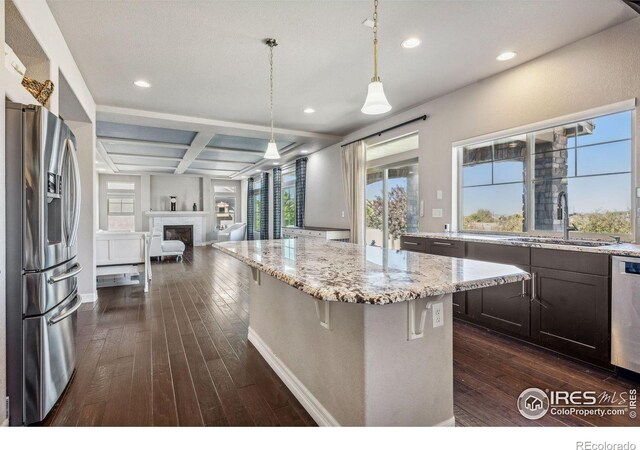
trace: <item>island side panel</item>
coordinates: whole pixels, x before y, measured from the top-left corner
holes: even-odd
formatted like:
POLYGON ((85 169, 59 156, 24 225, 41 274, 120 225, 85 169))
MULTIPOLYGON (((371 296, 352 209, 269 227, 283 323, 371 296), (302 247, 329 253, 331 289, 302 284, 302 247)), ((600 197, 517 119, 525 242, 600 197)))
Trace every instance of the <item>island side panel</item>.
MULTIPOLYGON (((260 343, 255 341, 255 335, 274 357, 292 373, 329 413, 337 424, 348 426, 362 425, 364 421, 364 342, 363 323, 364 317, 362 305, 334 302, 330 306, 331 331, 321 325, 316 313, 315 300, 310 296, 262 272, 257 272, 253 269, 254 278, 250 283, 250 313, 249 340, 261 351, 260 343), (260 285, 255 282, 255 273, 259 273, 260 285)), ((262 354, 268 362, 270 356, 262 354)), ((313 417, 314 412, 306 408, 313 417)), ((305 402, 299 398, 305 408, 305 402)))
MULTIPOLYGON (((339 302, 320 302, 321 309, 328 303, 330 310, 330 329, 323 328, 316 313, 316 299, 264 273, 259 273, 260 285, 252 280, 250 291, 250 339, 268 361, 286 367, 322 407, 331 418, 326 424, 337 424, 345 426, 378 425, 436 425, 453 421, 451 295, 443 296, 445 319, 444 326, 434 329, 430 328, 431 316, 427 316, 426 337, 407 341, 407 302, 389 305, 366 305, 339 302)), ((313 411, 307 408, 310 414, 318 420, 313 411)))
POLYGON ((433 327, 433 308, 426 309, 424 336, 413 340, 407 340, 407 319, 409 302, 405 302, 381 306, 365 306, 365 373, 366 423, 370 426, 454 426, 453 401, 453 344, 452 295, 448 294, 438 297, 430 297, 416 301, 416 314, 432 302, 443 302, 443 326, 433 327))

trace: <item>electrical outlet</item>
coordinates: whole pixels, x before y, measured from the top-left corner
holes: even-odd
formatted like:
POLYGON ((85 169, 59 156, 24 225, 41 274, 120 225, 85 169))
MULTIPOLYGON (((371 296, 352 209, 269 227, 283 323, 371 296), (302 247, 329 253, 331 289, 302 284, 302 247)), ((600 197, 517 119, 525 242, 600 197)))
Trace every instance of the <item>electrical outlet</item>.
POLYGON ((443 216, 443 210, 440 208, 436 208, 432 209, 432 217, 435 218, 442 218, 443 216))
POLYGON ((341 213, 341 217, 344 218, 345 216, 345 211, 342 211, 341 213))
POLYGON ((443 326, 444 322, 443 311, 443 304, 444 303, 440 302, 432 305, 433 328, 443 326))
POLYGON ((437 190, 436 195, 437 200, 442 200, 443 198, 443 194, 442 190, 437 190))

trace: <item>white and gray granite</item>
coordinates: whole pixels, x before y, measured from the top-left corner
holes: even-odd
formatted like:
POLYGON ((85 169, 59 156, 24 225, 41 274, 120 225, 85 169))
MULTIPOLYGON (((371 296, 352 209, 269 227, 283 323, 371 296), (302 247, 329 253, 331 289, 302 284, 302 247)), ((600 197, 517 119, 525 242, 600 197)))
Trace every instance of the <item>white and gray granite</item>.
POLYGON ((417 232, 413 233, 406 233, 405 236, 412 237, 485 243, 536 248, 541 248, 579 252, 606 254, 618 256, 640 257, 640 245, 631 243, 624 243, 616 244, 612 241, 602 241, 594 239, 580 240, 582 239, 570 239, 576 245, 572 245, 558 242, 568 242, 555 238, 524 236, 521 237, 535 240, 535 242, 523 242, 517 240, 518 236, 508 235, 497 235, 480 233, 444 232, 417 232), (608 245, 595 246, 591 246, 596 242, 606 243, 608 245), (579 245, 583 241, 587 245, 579 245))
POLYGON ((296 239, 227 242, 212 244, 219 250, 320 300, 370 304, 385 304, 402 302, 418 298, 476 289, 530 279, 530 275, 514 266, 396 250, 385 250, 378 247, 366 247, 354 244, 300 237, 296 239))

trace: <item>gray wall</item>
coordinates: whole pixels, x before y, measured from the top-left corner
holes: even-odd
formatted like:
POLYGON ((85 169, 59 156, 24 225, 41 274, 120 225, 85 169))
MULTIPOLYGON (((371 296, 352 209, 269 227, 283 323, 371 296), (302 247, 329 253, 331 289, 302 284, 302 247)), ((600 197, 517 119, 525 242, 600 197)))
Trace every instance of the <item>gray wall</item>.
POLYGON ((200 177, 186 176, 176 176, 172 175, 164 176, 157 176, 155 175, 151 177, 151 194, 150 201, 152 210, 170 210, 170 204, 169 200, 172 195, 177 197, 177 204, 176 209, 179 211, 191 211, 193 203, 196 203, 198 210, 202 211, 202 181, 200 177))
POLYGON ((332 146, 326 150, 314 153, 308 157, 307 172, 305 218, 305 225, 312 226, 342 228, 349 228, 349 221, 346 215, 341 168, 341 154, 339 146, 332 146), (345 211, 345 217, 341 216, 345 211))
MULTIPOLYGON (((388 117, 345 137, 343 143, 428 113, 430 118, 396 130, 394 134, 401 135, 417 130, 420 134, 420 194, 425 203, 425 216, 421 220, 420 230, 441 231, 444 225, 452 222, 452 143, 461 140, 554 118, 633 98, 640 97, 640 17, 579 41, 497 75, 480 81, 401 113, 388 117), (443 218, 430 218, 431 208, 443 208, 443 218), (443 190, 443 200, 436 200, 436 190, 443 190)), ((342 207, 343 201, 331 187, 340 175, 339 145, 334 145, 313 155, 313 161, 323 161, 317 164, 309 163, 309 187, 307 193, 307 224, 323 226, 324 216, 333 217, 333 209, 328 209, 327 204, 331 202, 342 207)), ((640 185, 640 170, 636 170, 636 185, 640 185)), ((382 135, 386 139, 392 137, 393 133, 382 135)), ((637 169, 640 158, 636 158, 637 169)), ((333 224, 339 222, 326 219, 333 224)))

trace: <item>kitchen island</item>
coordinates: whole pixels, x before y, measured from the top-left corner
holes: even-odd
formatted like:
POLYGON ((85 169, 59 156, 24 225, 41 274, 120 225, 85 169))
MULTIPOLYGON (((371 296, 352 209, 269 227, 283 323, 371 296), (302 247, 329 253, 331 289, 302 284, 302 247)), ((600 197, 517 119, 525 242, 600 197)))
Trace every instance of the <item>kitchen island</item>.
POLYGON ((242 261, 251 267, 249 339, 319 425, 368 426, 419 426, 454 425, 453 407, 452 313, 451 293, 528 280, 530 274, 513 266, 326 241, 310 238, 230 242, 214 244, 215 248, 242 261))

